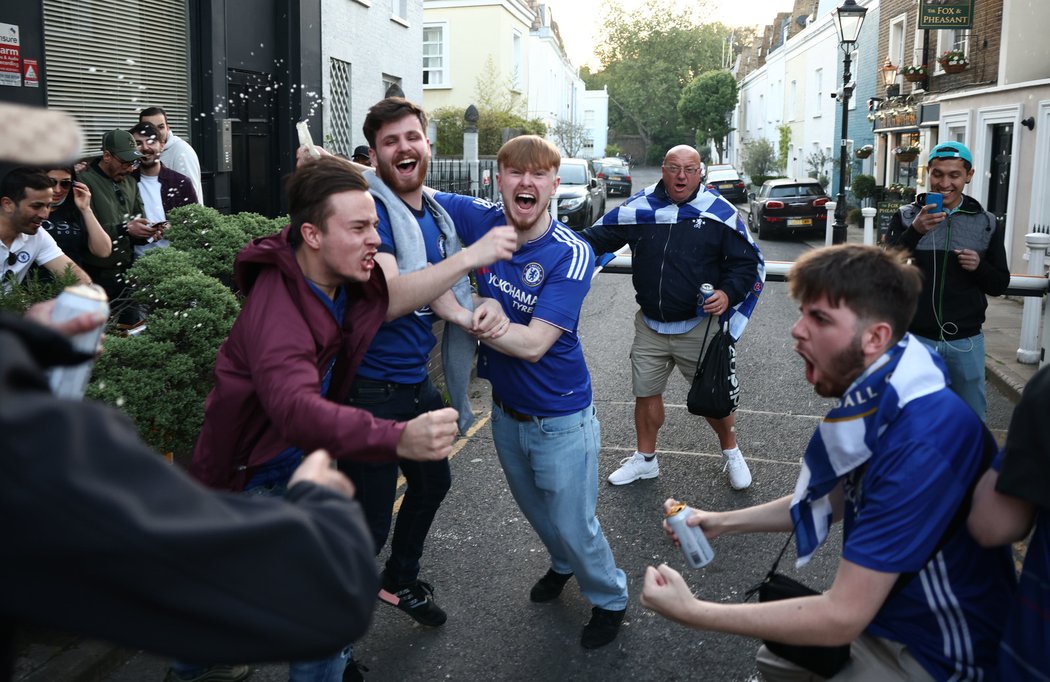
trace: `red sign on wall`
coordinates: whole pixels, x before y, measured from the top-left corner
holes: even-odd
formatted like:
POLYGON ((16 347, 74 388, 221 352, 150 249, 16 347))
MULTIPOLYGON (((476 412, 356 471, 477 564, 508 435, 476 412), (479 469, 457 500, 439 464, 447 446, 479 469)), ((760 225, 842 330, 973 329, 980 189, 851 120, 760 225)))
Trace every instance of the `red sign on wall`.
POLYGON ((20 49, 19 26, 0 22, 0 85, 4 85, 17 87, 21 86, 21 68, 20 49))
POLYGON ((23 62, 22 74, 24 87, 39 87, 39 69, 38 60, 34 59, 24 59, 23 62))

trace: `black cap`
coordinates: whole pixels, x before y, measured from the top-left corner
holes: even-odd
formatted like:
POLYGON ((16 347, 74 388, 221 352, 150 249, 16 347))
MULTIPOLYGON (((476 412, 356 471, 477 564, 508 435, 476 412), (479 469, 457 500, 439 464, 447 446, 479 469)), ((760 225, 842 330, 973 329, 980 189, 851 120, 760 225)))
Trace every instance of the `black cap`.
POLYGON ((352 155, 352 159, 357 160, 360 156, 367 160, 369 159, 369 147, 365 145, 358 145, 354 150, 352 155))

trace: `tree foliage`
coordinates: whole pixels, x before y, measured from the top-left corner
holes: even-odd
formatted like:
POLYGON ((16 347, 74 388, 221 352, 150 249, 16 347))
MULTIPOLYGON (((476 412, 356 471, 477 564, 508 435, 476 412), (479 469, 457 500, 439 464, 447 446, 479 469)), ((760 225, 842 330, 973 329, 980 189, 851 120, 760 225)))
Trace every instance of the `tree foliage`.
POLYGON ((744 143, 741 157, 743 170, 751 178, 753 183, 757 183, 757 178, 770 175, 778 169, 780 165, 774 148, 771 142, 765 138, 754 139, 744 143))
POLYGON ((603 43, 595 50, 602 68, 596 73, 581 69, 581 76, 590 90, 607 86, 610 100, 609 124, 614 135, 639 135, 648 159, 658 159, 672 144, 694 143, 694 135, 689 125, 683 123, 677 106, 683 90, 699 74, 722 68, 729 30, 722 24, 701 24, 702 4, 686 8, 670 9, 662 0, 647 0, 642 9, 629 11, 618 3, 608 2, 604 5, 603 43))
MULTIPOLYGON (((479 112, 478 129, 479 155, 495 155, 506 140, 516 135, 525 134, 547 135, 547 126, 541 119, 525 119, 524 100, 509 81, 498 84, 498 73, 490 55, 486 62, 475 84, 475 106, 479 112)), ((463 155, 464 110, 454 107, 443 107, 434 111, 431 116, 437 128, 435 155, 457 157, 463 155)))
POLYGON ((731 74, 726 71, 719 70, 702 74, 691 81, 683 90, 677 106, 683 122, 694 129, 697 146, 704 146, 709 140, 713 141, 720 160, 724 157, 726 138, 733 129, 730 124, 733 111, 738 103, 738 90, 736 81, 731 74))
POLYGON ((561 119, 549 130, 552 141, 564 152, 567 157, 577 157, 581 151, 587 144, 587 128, 581 123, 576 123, 572 121, 561 119))

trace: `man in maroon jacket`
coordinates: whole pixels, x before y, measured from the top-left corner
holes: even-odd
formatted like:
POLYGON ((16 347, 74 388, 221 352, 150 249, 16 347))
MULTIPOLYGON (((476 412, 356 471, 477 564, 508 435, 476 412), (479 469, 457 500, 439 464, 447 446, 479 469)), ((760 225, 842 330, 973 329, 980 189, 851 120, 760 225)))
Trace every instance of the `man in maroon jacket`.
MULTIPOLYGON (((190 473, 211 487, 263 495, 280 495, 305 453, 323 447, 332 457, 395 463, 398 457, 425 462, 448 457, 457 428, 457 412, 449 407, 429 412, 403 423, 373 417, 369 412, 340 404, 331 398, 344 396, 362 358, 387 312, 388 300, 386 282, 374 258, 380 243, 375 206, 364 177, 346 161, 331 156, 300 165, 288 182, 290 225, 278 234, 254 240, 236 257, 235 274, 239 289, 247 296, 240 314, 216 359, 215 385, 206 402, 204 424, 194 452, 190 473)), ((291 664, 290 679, 328 679, 341 674, 349 652, 333 658, 291 664)), ((202 666, 174 663, 168 679, 189 680, 206 673, 202 666)))

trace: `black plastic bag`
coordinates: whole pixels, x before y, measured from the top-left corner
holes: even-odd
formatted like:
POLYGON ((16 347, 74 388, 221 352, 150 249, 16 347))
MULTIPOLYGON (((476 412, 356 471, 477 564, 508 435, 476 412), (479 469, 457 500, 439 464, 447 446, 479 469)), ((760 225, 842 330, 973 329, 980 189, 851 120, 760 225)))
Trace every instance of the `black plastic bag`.
POLYGON ((706 348, 702 348, 700 357, 687 400, 687 409, 691 414, 717 419, 725 418, 737 409, 739 398, 739 386, 736 374, 735 347, 731 339, 724 329, 720 329, 711 339, 706 348))
MULTIPOLYGON (((850 644, 834 646, 791 645, 764 639, 765 646, 774 654, 825 678, 830 678, 837 674, 850 660, 850 644)), ((819 592, 791 578, 772 570, 762 582, 746 591, 746 600, 757 591, 759 602, 766 602, 819 594, 819 592)))

